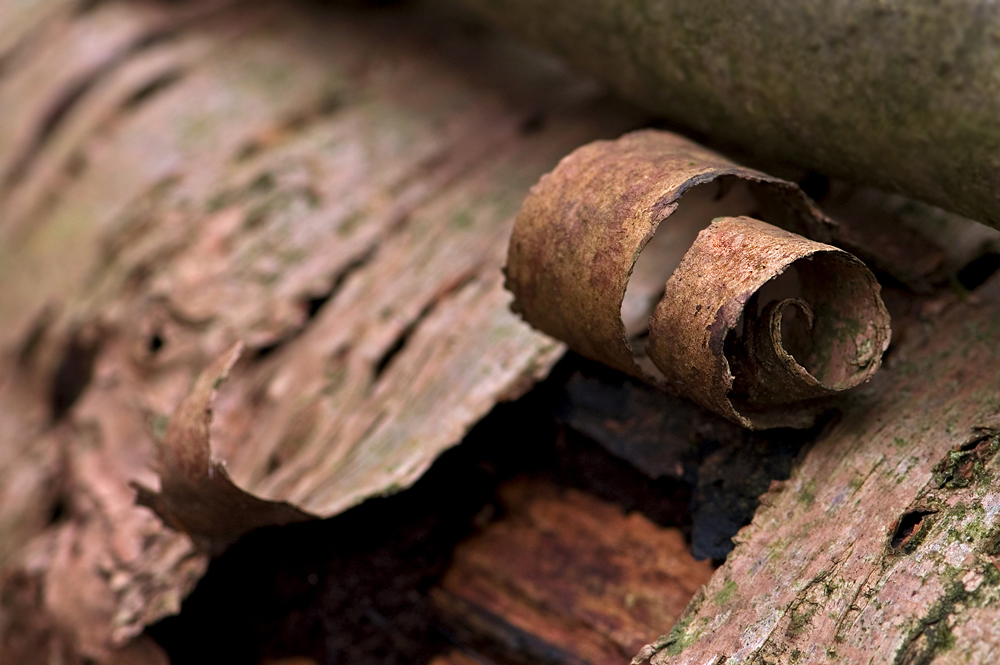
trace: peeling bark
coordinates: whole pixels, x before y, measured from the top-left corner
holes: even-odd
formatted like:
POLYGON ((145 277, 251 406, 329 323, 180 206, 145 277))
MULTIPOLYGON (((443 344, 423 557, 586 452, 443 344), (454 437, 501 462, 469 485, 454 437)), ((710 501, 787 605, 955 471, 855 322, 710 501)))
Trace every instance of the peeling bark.
POLYGON ((263 2, 174 4, 108 1, 85 9, 68 0, 18 12, 0 27, 1 173, 5 179, 0 200, 0 412, 4 436, 0 497, 13 497, 0 518, 5 593, 0 611, 0 660, 110 659, 148 624, 174 611, 205 570, 207 555, 266 519, 264 515, 205 530, 175 502, 192 488, 153 471, 158 441, 198 443, 199 474, 228 474, 236 506, 292 504, 297 518, 330 516, 372 497, 404 489, 499 401, 519 396, 561 356, 564 347, 527 327, 509 312, 500 269, 514 214, 529 185, 575 145, 635 127, 641 115, 602 98, 602 92, 488 32, 470 38, 454 19, 417 8, 368 12, 263 2), (180 407, 200 373, 239 341, 245 349, 205 420, 204 383, 180 407), (135 502, 133 483, 149 488, 148 499, 178 532, 135 502))
POLYGON ((890 338, 889 321, 876 279, 860 261, 843 251, 789 231, 822 238, 834 236, 835 227, 794 184, 738 165, 674 134, 645 130, 578 148, 535 185, 521 208, 510 242, 506 285, 515 296, 513 307, 528 322, 582 354, 690 399, 746 427, 811 426, 819 400, 863 383, 877 371, 890 338), (641 319, 645 312, 633 303, 654 301, 659 301, 649 314, 646 349, 634 349, 625 317, 641 319), (638 268, 648 246, 653 244, 656 262, 638 268), (745 213, 784 227, 787 231, 750 217, 719 216, 745 213), (717 190, 712 202, 701 200, 706 187, 717 190), (686 206, 689 192, 697 193, 693 207, 686 206), (790 311, 798 311, 798 318, 782 324, 790 311), (632 272, 639 272, 638 285, 631 284, 632 272))

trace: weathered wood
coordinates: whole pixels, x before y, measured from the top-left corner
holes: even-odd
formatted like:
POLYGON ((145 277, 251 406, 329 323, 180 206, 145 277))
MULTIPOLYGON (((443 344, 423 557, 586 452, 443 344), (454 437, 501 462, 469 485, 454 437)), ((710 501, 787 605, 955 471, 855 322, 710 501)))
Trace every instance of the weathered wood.
POLYGON ((624 662, 660 622, 675 620, 694 592, 707 580, 713 570, 707 562, 694 561, 679 529, 659 527, 638 513, 624 514, 620 508, 575 490, 558 490, 544 481, 519 479, 501 489, 502 519, 456 549, 454 560, 433 598, 457 641, 507 662, 533 662, 611 664, 624 662))
POLYGON ((597 141, 575 150, 532 188, 519 213, 509 245, 506 285, 514 295, 513 309, 540 330, 563 341, 575 351, 688 398, 748 428, 808 427, 821 399, 862 383, 877 371, 890 338, 889 318, 879 295, 880 285, 863 263, 844 251, 809 239, 831 239, 834 227, 796 185, 740 166, 675 134, 643 129, 612 141, 597 141), (633 268, 662 226, 668 235, 668 248, 684 250, 676 264, 660 261, 660 284, 643 279, 643 288, 652 287, 654 307, 638 314, 648 316, 648 344, 634 350, 624 316, 633 268), (705 216, 683 212, 675 225, 672 213, 685 210, 687 193, 709 188, 720 201, 716 208, 696 206, 705 216), (732 197, 732 190, 745 190, 744 197, 732 197), (727 190, 734 201, 725 208, 727 190))
POLYGON ((995 279, 977 293, 975 303, 954 305, 938 318, 907 327, 906 339, 890 353, 886 368, 869 386, 844 405, 841 420, 821 437, 787 481, 773 483, 752 523, 737 535, 737 548, 693 601, 672 632, 642 652, 635 662, 649 659, 657 665, 688 663, 952 663, 993 663, 1000 652, 1000 559, 1000 495, 997 490, 1000 438, 1000 362, 995 341, 1000 327, 1000 281, 995 279))

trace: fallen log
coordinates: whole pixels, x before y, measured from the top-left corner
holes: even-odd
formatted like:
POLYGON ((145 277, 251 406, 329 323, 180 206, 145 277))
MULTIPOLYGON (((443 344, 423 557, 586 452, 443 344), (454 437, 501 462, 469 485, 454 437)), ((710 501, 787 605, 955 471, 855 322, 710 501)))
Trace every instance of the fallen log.
POLYGON ((804 5, 793 0, 735 7, 731 3, 694 0, 563 0, 541 4, 530 0, 462 0, 466 4, 607 83, 627 97, 665 115, 667 120, 712 140, 737 146, 762 158, 795 163, 810 170, 900 192, 1000 228, 1000 135, 995 130, 995 119, 1000 113, 1000 84, 995 75, 999 54, 1000 19, 989 2, 954 0, 941 3, 897 1, 815 2, 804 5))

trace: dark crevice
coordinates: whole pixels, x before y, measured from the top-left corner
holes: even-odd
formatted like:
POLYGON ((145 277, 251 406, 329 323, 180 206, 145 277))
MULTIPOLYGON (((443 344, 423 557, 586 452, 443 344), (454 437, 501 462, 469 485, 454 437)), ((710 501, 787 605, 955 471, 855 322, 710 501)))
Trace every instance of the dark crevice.
POLYGON ((378 246, 374 245, 361 255, 349 263, 336 275, 329 290, 323 293, 303 299, 301 305, 306 315, 306 322, 304 326, 298 329, 291 334, 280 338, 269 344, 259 347, 254 354, 254 360, 261 360, 272 355, 281 348, 302 334, 306 326, 318 316, 321 309, 338 294, 346 282, 352 275, 366 266, 376 257, 378 246))
POLYGON ((50 507, 48 519, 47 523, 51 526, 62 522, 68 519, 70 512, 70 506, 66 496, 59 496, 50 507))
POLYGON ((396 339, 386 350, 375 364, 373 370, 373 382, 379 381, 392 362, 403 350, 417 329, 431 314, 444 299, 460 290, 469 283, 475 279, 475 275, 469 275, 426 303, 414 319, 402 329, 396 339))
POLYGON ((994 438, 990 436, 985 436, 973 439, 960 446, 958 450, 962 452, 969 452, 988 444, 994 438))
POLYGON ((249 534, 216 560, 177 614, 148 629, 176 663, 259 662, 291 656, 307 656, 319 663, 349 663, 356 665, 429 662, 435 655, 453 648, 454 626, 445 623, 432 602, 431 592, 447 568, 454 548, 467 537, 504 516, 497 488, 514 477, 546 478, 559 487, 570 487, 619 502, 628 510, 654 508, 664 522, 682 526, 688 519, 684 483, 666 479, 656 491, 650 490, 641 473, 581 436, 561 434, 552 416, 561 386, 573 369, 574 358, 557 366, 548 380, 516 402, 500 404, 469 433, 462 444, 443 454, 413 487, 388 498, 374 498, 336 517, 292 526, 266 528, 249 534))
POLYGON ((907 548, 908 545, 915 545, 915 538, 921 531, 924 527, 924 519, 937 512, 933 510, 914 510, 903 515, 900 519, 897 527, 894 532, 890 542, 890 547, 894 549, 907 548))
POLYGON ((165 341, 160 331, 155 331, 150 337, 147 343, 147 348, 151 356, 152 355, 156 355, 162 350, 165 344, 165 341))
POLYGON ((144 85, 134 92, 122 103, 121 107, 123 111, 133 111, 143 104, 147 102, 160 93, 165 91, 183 79, 184 73, 182 69, 174 69, 166 72, 158 76, 144 85))
POLYGON ((253 357, 254 360, 262 360, 272 355, 286 344, 296 337, 297 337, 297 334, 286 337, 280 338, 273 342, 257 348, 253 357))
POLYGON ((830 178, 815 172, 809 171, 798 183, 800 188, 815 202, 819 202, 826 198, 830 191, 831 183, 830 178))
POLYGON ((956 279, 961 286, 968 291, 972 291, 984 283, 995 273, 1000 269, 1000 254, 996 253, 988 253, 974 260, 960 270, 956 275, 956 279))
POLYGON ((378 251, 378 245, 373 245, 361 255, 347 264, 335 277, 330 288, 326 293, 308 298, 303 303, 309 320, 315 319, 324 305, 336 296, 350 277, 373 261, 378 251))
POLYGON ((80 335, 73 335, 63 352, 62 359, 53 375, 50 392, 51 420, 56 423, 66 415, 82 394, 92 379, 93 369, 100 345, 95 341, 84 340, 80 335))
POLYGON ((519 128, 520 133, 526 136, 538 133, 545 128, 546 121, 546 117, 544 113, 540 111, 529 115, 521 121, 519 128))
POLYGON ((416 319, 404 328, 395 340, 384 353, 374 366, 374 381, 378 381, 384 373, 394 358, 401 352, 420 323, 430 314, 436 302, 432 301, 419 313, 416 319))

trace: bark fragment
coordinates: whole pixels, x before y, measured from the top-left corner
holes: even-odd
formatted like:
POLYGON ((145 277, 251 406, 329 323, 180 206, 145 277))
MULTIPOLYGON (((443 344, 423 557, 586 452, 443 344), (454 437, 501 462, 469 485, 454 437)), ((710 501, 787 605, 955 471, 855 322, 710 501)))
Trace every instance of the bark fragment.
MULTIPOLYGON (((649 323, 648 359, 636 359, 622 314, 633 267, 661 224, 668 229, 687 189, 717 181, 724 186, 746 187, 753 196, 740 202, 751 213, 795 231, 828 238, 832 227, 795 185, 736 165, 675 135, 642 130, 612 142, 599 142, 577 150, 540 181, 524 203, 510 243, 506 285, 515 295, 514 309, 530 323, 587 356, 688 397, 746 427, 809 426, 812 412, 803 403, 858 385, 875 373, 889 341, 889 323, 878 283, 862 263, 845 252, 747 217, 718 219, 701 232, 678 266, 660 266, 669 280, 649 323), (778 277, 795 264, 798 280, 782 287, 778 277), (799 311, 798 326, 781 328, 790 307, 799 311), (772 296, 755 295, 769 282, 777 289, 772 296)), ((707 226, 708 220, 689 213, 678 216, 682 237, 707 226)))
POLYGON ((0 76, 2 165, 5 173, 18 172, 0 198, 0 411, 3 432, 18 433, 0 453, 13 466, 0 469, 0 495, 20 498, 2 505, 0 554, 7 582, 28 578, 39 593, 5 595, 0 617, 5 661, 30 662, 62 635, 68 652, 103 661, 160 617, 174 612, 207 566, 208 554, 262 522, 333 515, 374 496, 404 489, 500 400, 516 397, 547 372, 564 348, 511 316, 500 270, 512 218, 530 183, 576 145, 637 126, 640 114, 602 99, 600 91, 488 32, 470 38, 458 20, 413 7, 376 12, 252 1, 202 10, 187 3, 107 2, 82 13, 66 0, 43 12, 17 14, 17 53, 0 76), (196 462, 193 476, 151 470, 164 427, 169 433, 167 451, 186 450, 196 462), (242 340, 245 352, 206 415, 215 361, 242 340), (58 426, 49 432, 50 396, 61 367, 78 380, 58 401, 58 426), (190 515, 191 499, 218 501, 242 514, 190 515), (161 494, 148 498, 180 533, 135 502, 134 482, 161 494), (522 132, 525 119, 542 112, 558 119, 536 131, 522 132), (94 357, 78 357, 71 342, 82 330, 94 357), (55 105, 62 109, 49 127, 37 123, 55 105))
POLYGON ((212 419, 212 409, 219 386, 227 377, 242 350, 242 344, 237 344, 202 372, 188 396, 184 399, 172 416, 163 439, 157 447, 156 470, 160 479, 160 491, 138 486, 137 503, 153 509, 168 525, 191 536, 203 550, 217 555, 242 535, 259 526, 288 524, 308 520, 311 516, 286 503, 263 501, 234 485, 224 464, 213 458, 209 427, 212 419))

